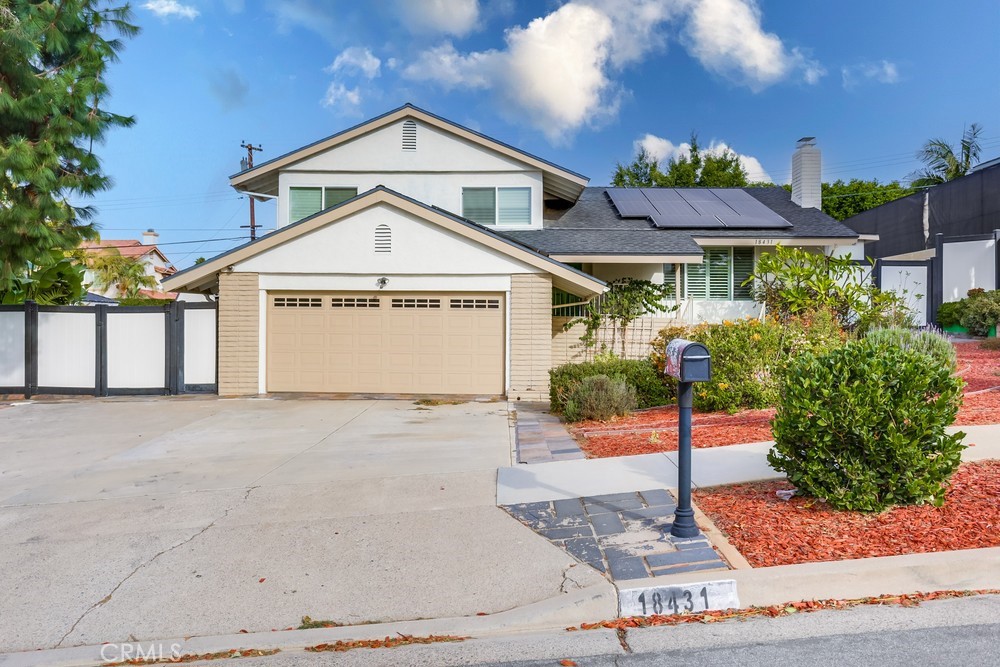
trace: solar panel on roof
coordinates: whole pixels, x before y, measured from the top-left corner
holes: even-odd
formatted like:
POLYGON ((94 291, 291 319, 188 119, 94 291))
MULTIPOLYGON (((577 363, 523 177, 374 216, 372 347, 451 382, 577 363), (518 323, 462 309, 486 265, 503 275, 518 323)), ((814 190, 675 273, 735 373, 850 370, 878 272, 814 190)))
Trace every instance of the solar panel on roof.
POLYGON ((641 190, 637 189, 608 189, 606 191, 619 213, 623 217, 647 217, 655 211, 641 190))
POLYGON ((651 220, 657 228, 715 229, 720 228, 783 228, 793 226, 768 207, 741 189, 694 188, 679 189, 667 188, 610 188, 605 191, 622 218, 645 218, 651 220))
POLYGON ((749 228, 779 228, 792 227, 790 223, 761 202, 745 191, 740 189, 711 189, 714 194, 731 208, 734 213, 718 215, 728 227, 749 228))

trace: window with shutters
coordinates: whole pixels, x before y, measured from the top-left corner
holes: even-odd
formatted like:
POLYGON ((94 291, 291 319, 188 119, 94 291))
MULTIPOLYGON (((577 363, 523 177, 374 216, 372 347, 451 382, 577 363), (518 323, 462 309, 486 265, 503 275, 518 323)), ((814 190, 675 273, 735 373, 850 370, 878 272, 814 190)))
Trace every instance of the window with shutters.
POLYGON ((526 226, 531 224, 531 187, 468 187, 463 189, 463 217, 483 225, 518 226, 526 226))
POLYGON ((343 187, 290 187, 289 192, 289 222, 293 223, 349 200, 358 194, 357 188, 343 187))
POLYGON ((405 120, 402 125, 402 150, 407 151, 415 151, 417 147, 417 126, 414 120, 405 120))
MULTIPOLYGON (((702 264, 691 264, 685 265, 682 293, 688 298, 714 300, 752 300, 752 285, 742 285, 752 274, 754 266, 754 247, 705 247, 704 252, 704 260, 702 264)), ((665 268, 665 280, 668 275, 665 268)))

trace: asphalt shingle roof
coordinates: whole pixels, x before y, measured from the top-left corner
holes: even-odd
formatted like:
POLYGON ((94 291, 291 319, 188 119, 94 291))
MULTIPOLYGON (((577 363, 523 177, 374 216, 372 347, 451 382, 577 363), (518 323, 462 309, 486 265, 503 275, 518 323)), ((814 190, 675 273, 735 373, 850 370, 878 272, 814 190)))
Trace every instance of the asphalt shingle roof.
POLYGON ((556 219, 545 220, 543 230, 519 231, 499 231, 503 235, 530 246, 544 254, 566 254, 681 255, 702 254, 702 250, 692 237, 751 238, 765 236, 772 239, 817 238, 857 238, 857 233, 818 209, 802 208, 792 202, 790 193, 781 187, 748 188, 744 190, 793 225, 789 228, 773 229, 657 229, 647 219, 622 219, 605 193, 606 187, 587 187, 577 202, 556 219))

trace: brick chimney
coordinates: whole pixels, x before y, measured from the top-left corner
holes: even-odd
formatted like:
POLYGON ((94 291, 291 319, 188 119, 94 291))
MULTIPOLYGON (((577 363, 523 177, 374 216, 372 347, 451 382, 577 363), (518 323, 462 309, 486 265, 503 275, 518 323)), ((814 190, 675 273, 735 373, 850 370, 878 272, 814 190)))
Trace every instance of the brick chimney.
POLYGON ((142 233, 142 245, 156 245, 159 235, 153 229, 149 229, 142 233))
POLYGON ((821 209, 821 152, 816 146, 815 137, 803 137, 797 142, 796 149, 792 157, 792 174, 791 181, 792 189, 791 200, 801 207, 821 209))

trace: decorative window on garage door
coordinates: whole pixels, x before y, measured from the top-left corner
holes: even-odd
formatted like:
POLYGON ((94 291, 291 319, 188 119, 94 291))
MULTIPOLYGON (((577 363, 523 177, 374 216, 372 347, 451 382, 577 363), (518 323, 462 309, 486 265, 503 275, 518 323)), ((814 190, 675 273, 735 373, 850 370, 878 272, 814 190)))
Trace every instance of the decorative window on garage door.
POLYGON ((316 308, 322 308, 322 297, 274 297, 273 306, 278 307, 316 308))
POLYGON ((393 298, 391 304, 393 308, 407 308, 430 309, 438 309, 442 306, 440 299, 419 298, 393 298))
POLYGON ((334 308, 377 308, 380 306, 378 297, 331 297, 331 306, 334 308))
POLYGON ((472 298, 463 298, 461 299, 450 299, 450 309, 499 309, 500 305, 500 299, 472 298))

